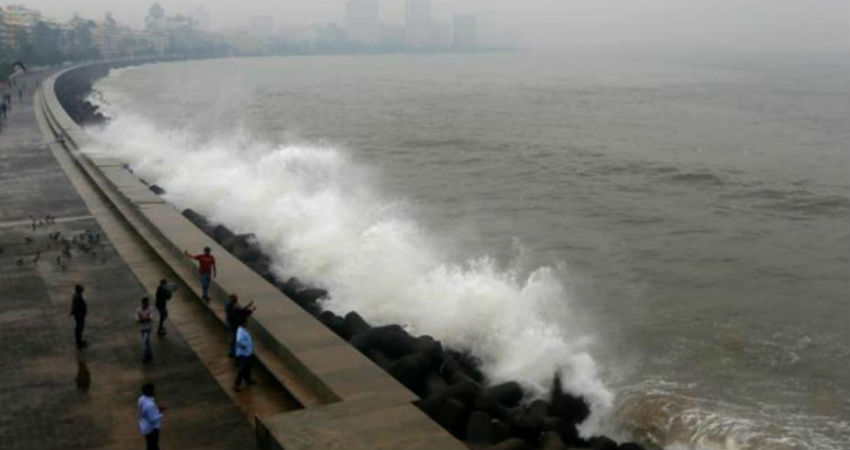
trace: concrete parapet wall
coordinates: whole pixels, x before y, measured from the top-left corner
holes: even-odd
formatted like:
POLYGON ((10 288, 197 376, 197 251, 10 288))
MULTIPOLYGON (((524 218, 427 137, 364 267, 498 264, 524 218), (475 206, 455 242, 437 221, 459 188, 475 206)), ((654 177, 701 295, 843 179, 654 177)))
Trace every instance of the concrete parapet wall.
POLYGON ((201 296, 194 263, 182 255, 183 249, 198 250, 209 245, 217 259, 218 274, 211 291, 210 311, 223 321, 223 307, 227 293, 238 293, 242 298, 254 301, 257 307, 248 326, 257 342, 257 358, 306 409, 257 419, 257 435, 261 448, 305 449, 310 448, 421 448, 462 449, 466 447, 430 419, 412 403, 417 396, 298 306, 278 289, 233 256, 153 192, 119 161, 111 157, 87 155, 79 150, 93 143, 83 129, 68 115, 56 95, 56 82, 69 73, 87 67, 82 66, 63 70, 43 82, 41 109, 56 139, 64 142, 67 150, 96 186, 135 231, 184 282, 201 296))

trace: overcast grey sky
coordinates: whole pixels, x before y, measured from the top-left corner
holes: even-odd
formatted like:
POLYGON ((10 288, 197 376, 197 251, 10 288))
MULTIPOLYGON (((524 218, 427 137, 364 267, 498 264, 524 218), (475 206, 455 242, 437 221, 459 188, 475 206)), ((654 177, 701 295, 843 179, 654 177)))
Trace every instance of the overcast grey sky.
MULTIPOLYGON (((521 29, 525 44, 531 45, 562 45, 643 46, 665 48, 710 50, 850 52, 850 0, 432 0, 432 8, 435 21, 448 22, 453 13, 477 13, 481 22, 501 26, 514 26, 521 29)), ((213 28, 220 29, 245 25, 251 16, 274 15, 277 25, 291 26, 342 21, 345 0, 161 0, 160 4, 170 13, 187 12, 202 5, 211 13, 213 28)), ((75 12, 96 19, 109 10, 119 21, 140 27, 151 0, 14 0, 10 2, 41 9, 49 17, 65 20, 75 12)), ((387 23, 402 23, 404 0, 381 0, 382 20, 387 23)))

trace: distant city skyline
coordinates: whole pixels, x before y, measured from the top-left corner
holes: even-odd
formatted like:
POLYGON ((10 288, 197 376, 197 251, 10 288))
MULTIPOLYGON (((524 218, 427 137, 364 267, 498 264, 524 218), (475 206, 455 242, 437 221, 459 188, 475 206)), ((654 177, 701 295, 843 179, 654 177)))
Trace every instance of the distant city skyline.
MULTIPOLYGON (((485 34, 488 26, 501 27, 522 35, 524 45, 583 45, 615 47, 698 49, 713 51, 850 51, 850 3, 846 0, 713 0, 599 0, 591 2, 576 0, 526 0, 522 1, 462 0, 431 0, 432 23, 451 26, 455 14, 475 14, 479 33, 485 34)), ((164 0, 159 3, 169 12, 189 15, 201 5, 207 10, 210 29, 218 31, 237 28, 249 29, 252 17, 272 17, 276 27, 293 27, 334 23, 343 26, 346 19, 346 0, 164 0)), ((2 5, 19 4, 40 10, 48 18, 66 22, 75 12, 85 17, 101 19, 110 10, 117 21, 135 27, 141 27, 150 1, 127 0, 118 4, 110 0, 15 0, 2 5)), ((405 21, 405 2, 401 0, 382 0, 380 4, 379 20, 382 24, 403 25, 405 21)))
POLYGON ((423 52, 502 50, 517 48, 517 42, 510 39, 511 33, 502 33, 499 39, 479 44, 475 15, 455 15, 452 25, 432 22, 431 0, 406 0, 404 25, 383 24, 380 20, 380 3, 376 0, 347 0, 343 23, 314 24, 300 27, 278 27, 273 15, 249 15, 247 27, 220 31, 212 29, 211 13, 204 7, 197 7, 188 12, 170 11, 153 2, 145 13, 143 27, 133 26, 115 19, 111 11, 106 11, 101 19, 76 14, 69 20, 50 18, 37 8, 18 5, 0 6, 0 57, 4 60, 25 60, 40 64, 51 64, 81 60, 180 55, 211 56, 232 56, 317 53, 375 53, 404 51, 423 52))
MULTIPOLYGON (((201 8, 207 11, 211 28, 217 31, 250 27, 251 20, 258 17, 273 17, 274 21, 281 26, 289 27, 328 23, 344 23, 348 0, 323 0, 312 2, 305 0, 274 2, 266 0, 247 0, 242 2, 227 0, 213 2, 200 0, 134 0, 116 4, 110 0, 81 0, 57 2, 53 0, 14 0, 6 2, 0 1, 0 6, 19 5, 43 11, 46 17, 59 21, 69 20, 75 14, 83 16, 100 18, 107 12, 111 12, 117 20, 128 25, 142 27, 148 8, 154 3, 158 3, 170 14, 191 15, 201 8), (287 5, 296 5, 296 15, 287 9, 287 5), (302 8, 304 3, 310 3, 310 8, 302 8)), ((405 21, 405 0, 362 0, 376 3, 378 7, 378 18, 381 23, 402 25, 405 21)), ((453 2, 448 0, 429 0, 429 2, 440 7, 433 8, 432 13, 437 20, 449 24, 454 14, 476 12, 474 8, 466 7, 453 7, 453 2)))

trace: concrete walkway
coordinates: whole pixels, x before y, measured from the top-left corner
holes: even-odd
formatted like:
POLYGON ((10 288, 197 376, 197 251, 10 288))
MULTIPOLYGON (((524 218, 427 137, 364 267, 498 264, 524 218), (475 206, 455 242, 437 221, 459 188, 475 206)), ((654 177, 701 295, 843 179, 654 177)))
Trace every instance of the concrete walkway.
MULTIPOLYGON (((136 426, 136 402, 142 382, 156 382, 159 403, 168 406, 161 437, 162 448, 253 448, 253 432, 247 419, 173 324, 166 338, 153 337, 154 362, 142 364, 139 333, 132 317, 141 297, 149 294, 151 279, 142 286, 106 236, 48 148, 36 123, 32 95, 37 75, 26 76, 27 91, 22 102, 16 100, 0 134, 0 322, 0 446, 5 449, 145 448, 136 426), (74 283, 84 283, 89 307, 85 335, 90 347, 77 352, 73 342, 73 321, 68 315, 74 283), (101 235, 100 243, 88 252, 74 249, 69 259, 48 235, 59 231, 68 239, 87 231, 101 235), (33 226, 30 217, 38 219, 53 214, 57 223, 33 226), (84 386, 85 370, 90 374, 90 386, 84 386)), ((220 361, 223 331, 213 341, 205 336, 217 334, 206 323, 187 324, 198 330, 189 337, 220 361)), ((187 316, 176 313, 187 308, 175 307, 176 322, 187 323, 187 316)))

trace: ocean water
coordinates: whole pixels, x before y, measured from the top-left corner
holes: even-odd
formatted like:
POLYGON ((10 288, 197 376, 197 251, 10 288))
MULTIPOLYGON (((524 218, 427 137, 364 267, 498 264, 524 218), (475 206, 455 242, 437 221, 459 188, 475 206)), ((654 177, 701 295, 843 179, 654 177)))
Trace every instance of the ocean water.
POLYGON ((556 370, 563 371, 565 387, 590 399, 594 414, 582 430, 639 439, 667 448, 843 448, 850 437, 850 55, 630 55, 551 53, 339 56, 228 59, 158 64, 118 70, 96 84, 94 96, 112 120, 106 128, 91 131, 104 143, 86 151, 116 153, 145 178, 165 187, 174 205, 193 208, 243 232, 255 232, 283 276, 295 275, 328 287, 334 296, 325 306, 339 313, 356 310, 373 323, 397 323, 478 355, 490 381, 519 380, 535 395, 544 395, 556 370))

